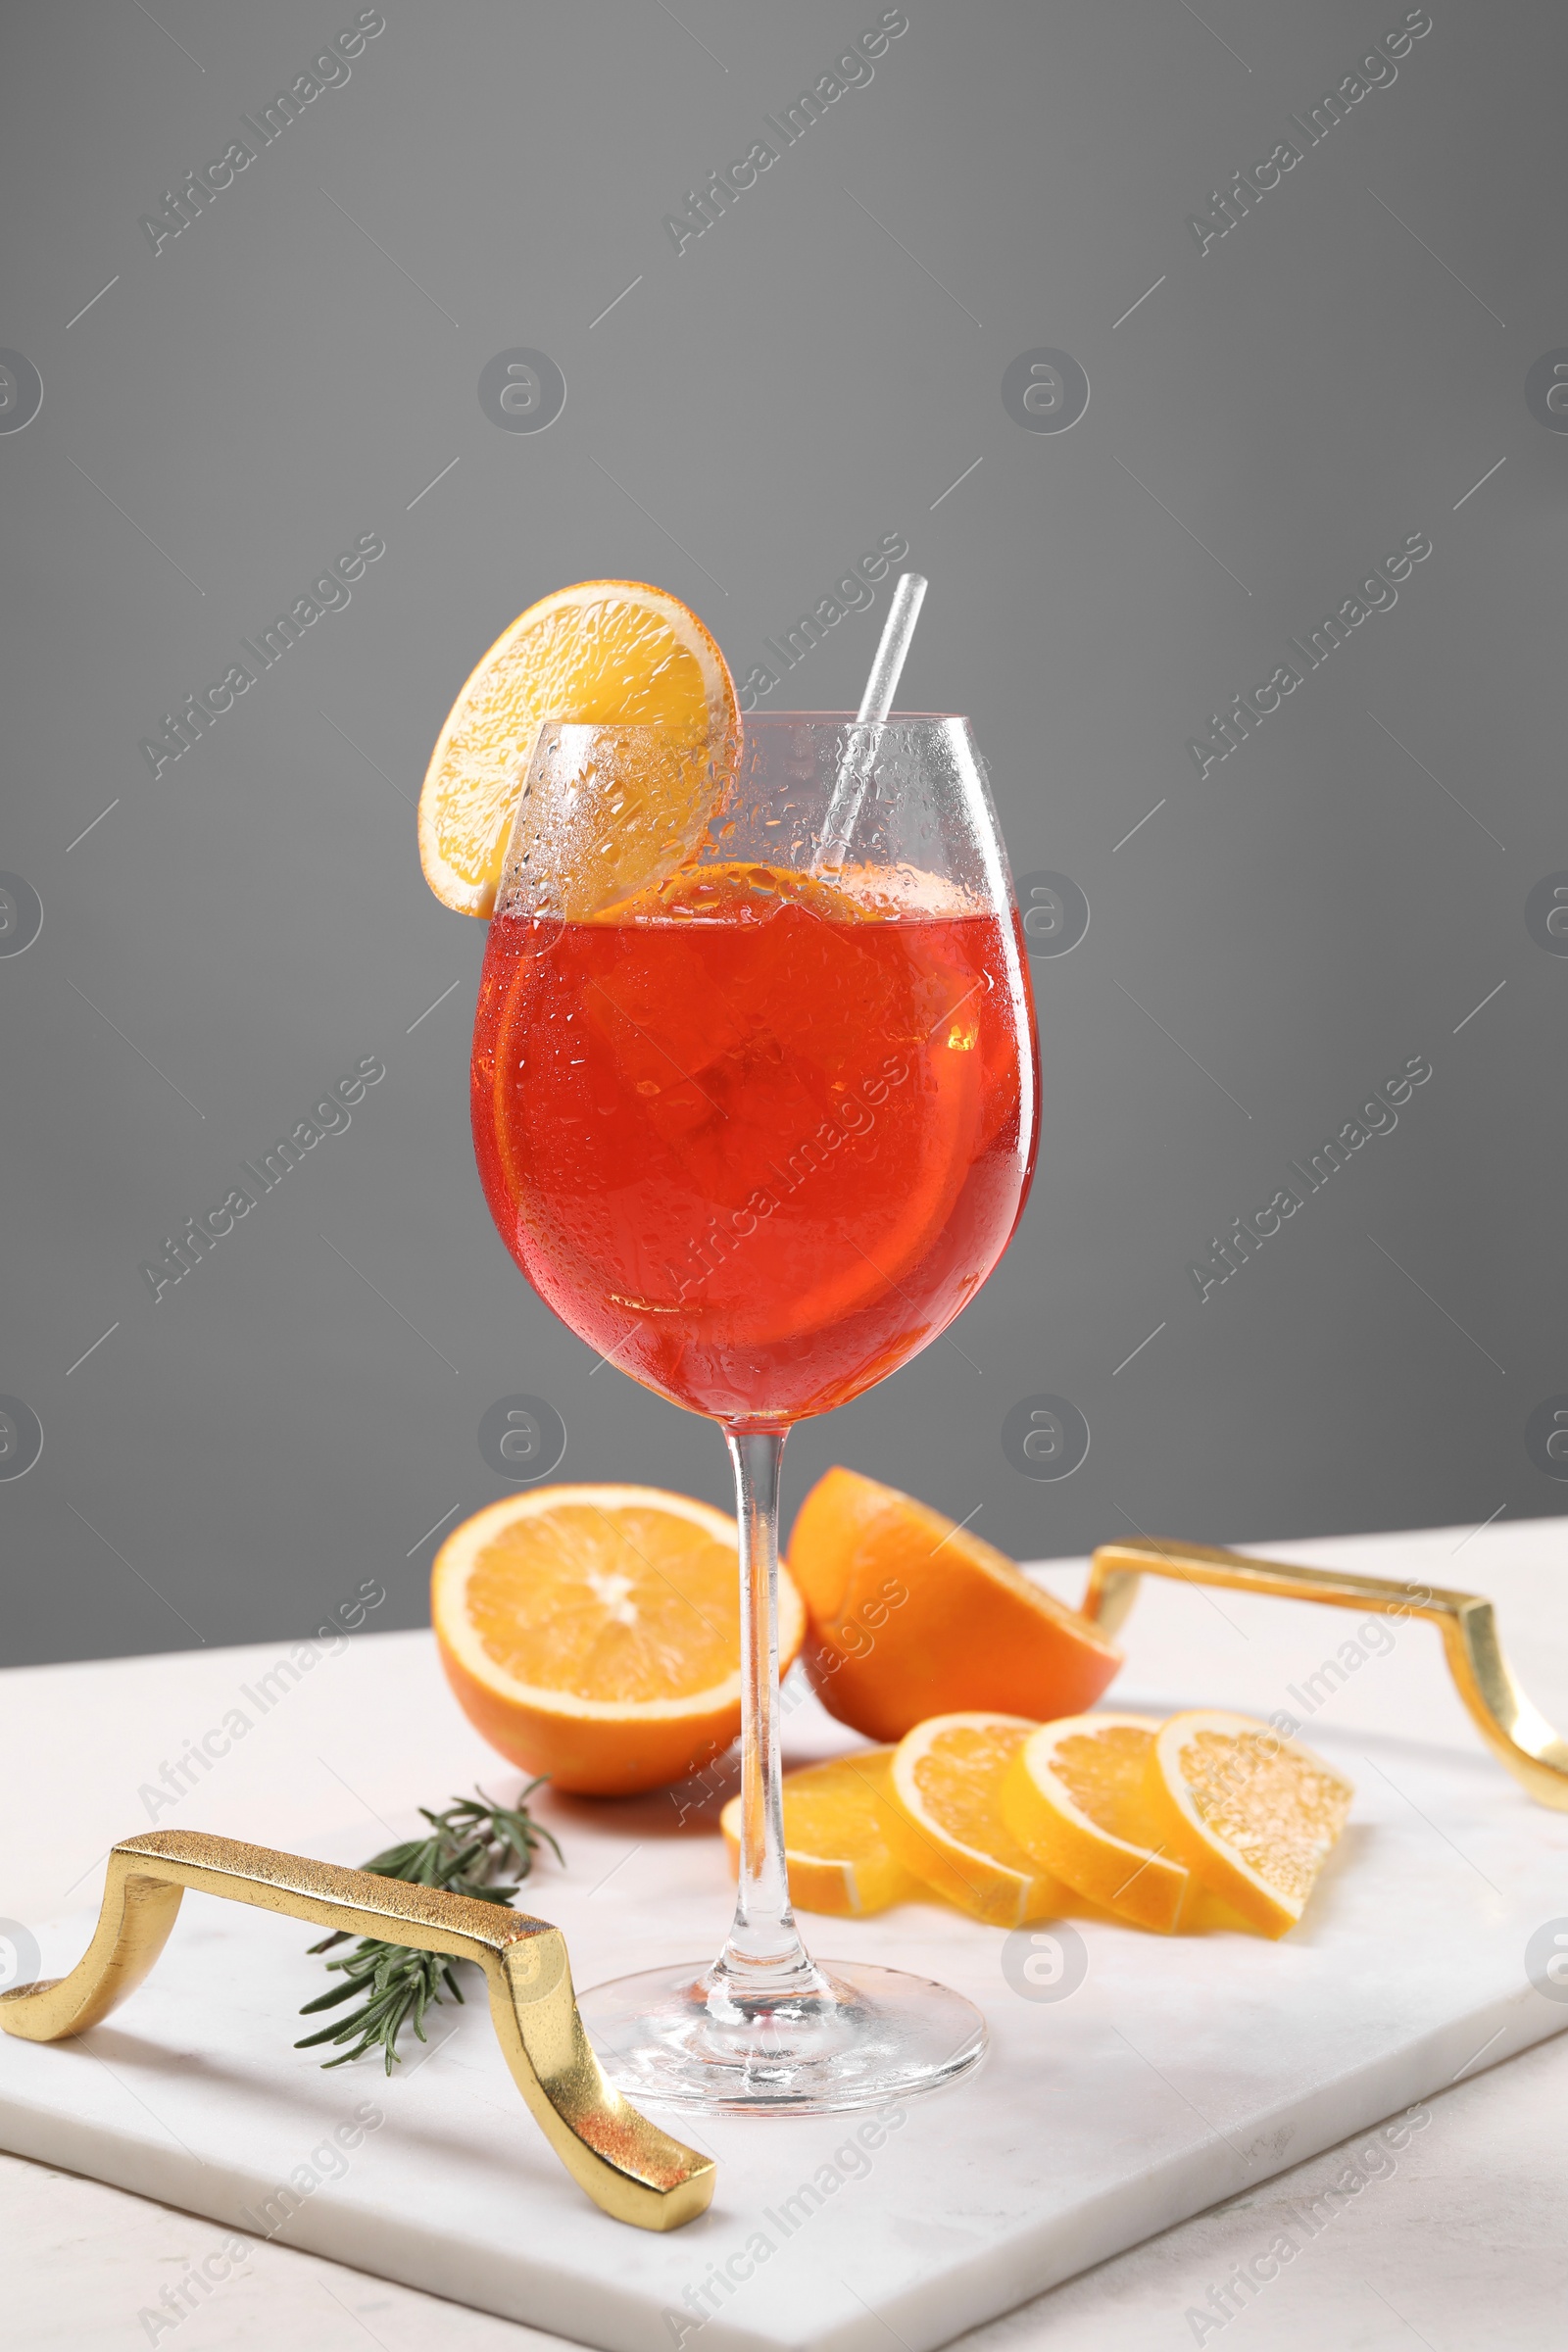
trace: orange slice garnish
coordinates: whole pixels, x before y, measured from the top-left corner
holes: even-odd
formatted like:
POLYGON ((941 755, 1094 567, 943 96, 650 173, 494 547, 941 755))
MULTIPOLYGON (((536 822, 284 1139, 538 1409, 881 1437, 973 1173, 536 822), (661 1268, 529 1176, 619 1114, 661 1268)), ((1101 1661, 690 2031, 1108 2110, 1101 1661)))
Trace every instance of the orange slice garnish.
POLYGON ((446 906, 468 914, 489 916, 543 721, 660 728, 662 737, 630 773, 628 761, 608 762, 565 795, 541 788, 523 818, 521 848, 552 863, 550 904, 574 919, 657 880, 694 848, 732 764, 738 709, 733 683, 717 644, 699 617, 669 593, 646 583, 599 580, 558 590, 526 610, 490 648, 460 692, 438 737, 420 794, 418 816, 420 859, 429 885, 446 906))

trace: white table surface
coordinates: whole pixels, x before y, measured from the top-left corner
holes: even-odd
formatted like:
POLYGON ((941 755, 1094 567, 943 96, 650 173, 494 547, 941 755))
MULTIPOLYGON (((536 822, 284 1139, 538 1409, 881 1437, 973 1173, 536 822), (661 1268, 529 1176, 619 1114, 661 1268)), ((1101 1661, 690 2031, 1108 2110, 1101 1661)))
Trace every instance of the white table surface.
MULTIPOLYGON (((1236 2265, 1265 2250, 1286 2220, 1335 2180, 1364 2134, 1107 2262, 961 2339, 976 2352, 1113 2352, 1218 2339, 1282 2352, 1402 2352, 1505 2342, 1522 2352, 1568 2343, 1568 2039, 1558 2037, 1436 2095, 1429 2128, 1267 2286, 1222 2327, 1194 2323, 1236 2265)), ((14 1801, 5 1836, 0 1910, 20 1921, 59 1913, 72 1878, 95 1888, 94 1865, 110 1841, 143 1823, 135 1792, 174 1745, 220 1717, 223 1697, 286 1646, 16 1671, 1 1677, 0 1769, 14 1801)), ((8 2343, 87 2352, 151 2340, 138 2317, 210 2247, 214 2225, 92 2181, 0 2154, 0 2250, 5 2256, 8 2343)), ((217 2296, 156 2340, 192 2352, 266 2345, 315 2352, 372 2341, 390 2352, 497 2352, 562 2341, 273 2243, 258 2244, 217 2296)), ((1559 1520, 1275 1546, 1276 1554, 1492 1592, 1499 1602, 1505 1642, 1540 1705, 1568 1723, 1568 1523, 1559 1520)), ((1328 1702, 1320 1720, 1349 1729, 1398 1724, 1406 1706, 1442 1736, 1471 1737, 1444 1679, 1435 1634, 1417 1634, 1328 1702)), ((229 1834, 267 1840, 267 1757, 238 1748, 223 1770, 222 1820, 229 1834)), ((1157 1692, 1159 1620, 1171 1607, 1201 1608, 1201 1596, 1150 1586, 1128 1630, 1127 1688, 1157 1692)), ((398 1727, 385 1726, 383 1753, 357 1742, 351 1777, 368 1806, 395 1772, 398 1727)), ((1208 1702, 1226 1704, 1246 1667, 1218 1628, 1208 1702)), ((1305 1610, 1311 1658, 1330 1652, 1348 1620, 1305 1610)), ((1068 1596, 1081 1587, 1082 1564, 1052 1564, 1045 1579, 1068 1596)))

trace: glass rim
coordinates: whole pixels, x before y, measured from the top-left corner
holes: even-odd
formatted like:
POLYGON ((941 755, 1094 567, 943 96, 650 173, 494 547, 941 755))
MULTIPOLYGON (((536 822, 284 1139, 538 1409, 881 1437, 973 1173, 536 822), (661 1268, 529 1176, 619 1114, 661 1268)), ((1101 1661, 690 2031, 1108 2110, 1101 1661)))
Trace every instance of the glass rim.
POLYGON ((860 720, 857 712, 814 710, 758 710, 742 714, 743 723, 751 723, 759 719, 787 720, 819 719, 837 723, 889 725, 918 721, 924 722, 957 720, 967 723, 967 714, 949 711, 894 710, 883 720, 860 720))
MULTIPOLYGON (((971 724, 968 714, 949 711, 915 711, 896 710, 883 720, 861 720, 857 712, 812 710, 741 712, 739 721, 743 729, 759 723, 816 722, 838 726, 877 726, 885 729, 909 724, 971 724)), ((665 722, 585 721, 546 716, 541 727, 554 730, 577 729, 584 732, 658 735, 672 731, 665 722)))

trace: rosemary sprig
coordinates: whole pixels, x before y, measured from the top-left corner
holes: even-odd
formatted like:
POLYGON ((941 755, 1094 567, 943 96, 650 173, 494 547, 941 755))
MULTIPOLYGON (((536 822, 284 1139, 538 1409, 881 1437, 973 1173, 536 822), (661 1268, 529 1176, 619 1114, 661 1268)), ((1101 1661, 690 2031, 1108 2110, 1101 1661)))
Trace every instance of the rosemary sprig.
MULTIPOLYGON (((474 1797, 456 1797, 444 1813, 418 1808, 432 1834, 392 1846, 362 1865, 369 1873, 510 1906, 544 1844, 563 1860, 555 1836, 530 1816, 527 1801, 546 1776, 540 1776, 523 1788, 514 1808, 494 1804, 477 1787, 474 1797), (502 1870, 512 1873, 511 1883, 495 1883, 502 1870)), ((350 1954, 325 1964, 345 1981, 301 2007, 303 2017, 363 1996, 363 2006, 294 2044, 303 2049, 326 2042, 355 2044, 322 2065, 334 2068, 381 2047, 388 2076, 400 2058, 396 2040, 407 2023, 423 2042, 423 2016, 429 2003, 465 1999, 448 1958, 374 1938, 362 1938, 350 1954)), ((309 1948, 318 1955, 349 1938, 339 1930, 309 1948)))

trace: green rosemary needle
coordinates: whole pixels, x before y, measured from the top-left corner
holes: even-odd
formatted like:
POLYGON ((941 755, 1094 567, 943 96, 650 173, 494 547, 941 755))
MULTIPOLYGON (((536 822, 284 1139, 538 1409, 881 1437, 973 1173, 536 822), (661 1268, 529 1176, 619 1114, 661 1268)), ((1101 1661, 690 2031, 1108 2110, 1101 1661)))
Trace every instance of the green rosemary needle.
MULTIPOLYGON (((540 1776, 523 1788, 514 1808, 492 1803, 477 1787, 474 1797, 455 1797, 444 1813, 418 1808, 431 1834, 392 1846, 362 1865, 370 1873, 509 1906, 533 1867, 537 1850, 546 1843, 562 1861, 560 1845, 550 1831, 532 1819, 526 1802, 546 1776, 540 1776), (503 1870, 511 1874, 510 1883, 496 1883, 503 1870)), ((396 2041, 406 2024, 424 2041, 423 2017, 430 2002, 465 1999, 450 1959, 374 1938, 362 1938, 346 1956, 326 1962, 329 1970, 342 1973, 343 1982, 301 2007, 302 2017, 359 1998, 363 2006, 294 2044, 297 2049, 346 2041, 354 2044, 322 2065, 336 2068, 380 2047, 388 2075, 401 2056, 396 2041)), ((321 1954, 349 1938, 339 1930, 308 1948, 321 1954)))

